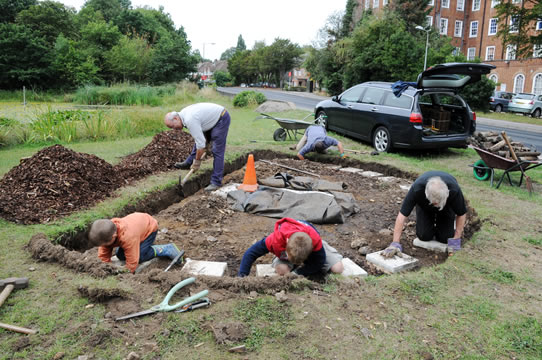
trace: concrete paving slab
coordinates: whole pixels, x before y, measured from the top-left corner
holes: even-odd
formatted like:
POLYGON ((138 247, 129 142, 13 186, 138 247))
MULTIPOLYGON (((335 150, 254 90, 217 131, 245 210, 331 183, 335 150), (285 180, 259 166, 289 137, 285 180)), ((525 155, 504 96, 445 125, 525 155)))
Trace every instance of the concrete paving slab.
POLYGON ((420 239, 416 238, 415 238, 413 242, 414 246, 426 249, 430 251, 440 252, 444 253, 447 252, 447 244, 442 243, 435 240, 429 241, 421 241, 420 239))
POLYGON ((360 174, 365 177, 380 177, 384 175, 381 173, 370 171, 364 171, 360 173, 360 174))
POLYGON ((362 173, 363 171, 363 169, 347 167, 348 168, 340 168, 339 171, 353 173, 362 173))
POLYGON ((399 185, 401 189, 406 191, 410 190, 411 185, 410 187, 410 185, 399 185))
POLYGON ((397 180, 397 178, 392 176, 385 176, 380 177, 377 177, 378 182, 379 181, 388 183, 397 180))
POLYGON ((326 167, 333 170, 338 170, 342 168, 342 166, 340 165, 327 165, 326 167))
POLYGON ((211 195, 220 197, 226 199, 229 192, 237 190, 237 187, 241 184, 236 183, 232 183, 221 187, 218 189, 212 192, 211 191, 211 195))
POLYGON ((256 267, 256 276, 261 277, 278 276, 271 264, 257 264, 256 267))
POLYGON ((187 258, 184 266, 181 271, 193 275, 204 275, 215 276, 222 277, 226 271, 227 267, 227 262, 216 262, 206 261, 192 260, 187 258))
POLYGON ((366 255, 366 260, 374 265, 383 271, 389 273, 395 273, 408 270, 416 267, 419 263, 418 259, 412 257, 406 254, 403 254, 403 257, 394 256, 393 258, 387 259, 380 254, 385 250, 383 250, 366 255))
POLYGON ((366 277, 368 274, 364 269, 359 266, 349 258, 343 258, 342 261, 344 268, 344 270, 342 274, 344 276, 355 276, 366 277))

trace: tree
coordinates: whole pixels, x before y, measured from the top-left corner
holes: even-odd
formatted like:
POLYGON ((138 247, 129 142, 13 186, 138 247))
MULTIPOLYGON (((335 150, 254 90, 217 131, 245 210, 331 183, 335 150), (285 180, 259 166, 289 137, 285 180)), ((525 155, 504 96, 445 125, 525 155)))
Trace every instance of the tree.
POLYGON ((427 22, 427 16, 433 8, 429 6, 429 0, 396 0, 390 3, 390 9, 398 14, 400 18, 404 20, 406 24, 407 31, 411 32, 415 32, 415 26, 421 26, 425 27, 427 22))
POLYGON ((83 52, 77 50, 75 41, 65 38, 62 34, 58 36, 55 44, 54 57, 52 68, 54 69, 56 82, 60 88, 71 88, 83 85, 100 83, 100 79, 97 74, 99 70, 92 57, 85 57, 83 52))
POLYGON ((538 0, 523 0, 519 6, 511 1, 507 2, 501 1, 496 7, 498 19, 498 29, 497 35, 502 41, 504 49, 509 45, 515 47, 515 54, 516 58, 527 58, 533 56, 533 48, 542 46, 542 34, 535 28, 537 21, 540 21, 542 16, 542 3, 538 0))
POLYGON ((0 88, 7 89, 11 89, 18 88, 24 85, 31 86, 48 87, 53 72, 50 67, 51 63, 51 51, 43 37, 24 26, 19 24, 5 23, 0 23, 0 61, 0 88))
POLYGON ((157 10, 147 7, 123 10, 117 19, 118 19, 116 23, 123 34, 133 37, 139 37, 143 36, 152 46, 159 41, 161 37, 168 33, 171 34, 175 32, 175 26, 169 15, 165 13, 163 7, 161 7, 157 10))
POLYGON ((283 75, 289 70, 300 64, 300 56, 303 52, 299 46, 299 45, 292 43, 287 39, 276 38, 274 42, 268 48, 268 55, 267 60, 276 82, 280 84, 279 86, 282 88, 283 80, 283 75))
POLYGON ((131 8, 131 4, 130 0, 87 0, 81 10, 83 13, 88 11, 92 13, 100 12, 106 22, 115 22, 123 11, 131 8))
POLYGON ((161 38, 154 48, 154 53, 150 65, 150 81, 157 84, 162 83, 179 81, 186 78, 189 73, 196 71, 197 58, 191 54, 191 46, 182 27, 173 34, 170 34, 161 38))
POLYGON ((353 18, 355 9, 358 5, 357 0, 348 0, 346 5, 346 9, 344 15, 342 18, 340 30, 338 38, 342 38, 350 35, 354 28, 355 28, 355 24, 353 18))
POLYGON ((53 46, 58 35, 62 34, 69 38, 74 38, 76 31, 74 22, 75 10, 72 8, 68 8, 58 2, 46 0, 33 5, 22 11, 16 16, 16 22, 25 26, 42 35, 49 44, 53 46))
POLYGON ((137 38, 130 38, 123 36, 117 45, 114 46, 105 56, 107 64, 115 80, 130 81, 140 81, 144 80, 148 72, 150 62, 152 58, 152 49, 149 45, 146 40, 141 37, 137 38))
POLYGON ((37 0, 0 0, 0 23, 13 23, 18 13, 23 10, 28 8, 33 5, 37 5, 37 0))
POLYGON ((233 55, 234 55, 237 50, 237 48, 235 47, 230 47, 221 54, 220 59, 221 60, 227 60, 231 59, 233 55))
POLYGON ((242 36, 243 35, 239 35, 236 48, 236 51, 242 51, 246 50, 246 45, 244 40, 242 36))
POLYGON ((218 70, 213 73, 213 77, 217 86, 225 86, 232 81, 231 77, 229 73, 224 71, 218 70))
POLYGON ((80 33, 81 38, 77 43, 76 48, 83 53, 84 58, 91 58, 100 70, 100 75, 106 80, 111 80, 112 76, 108 70, 104 55, 117 44, 122 36, 117 27, 111 23, 106 23, 103 19, 98 19, 88 23, 81 28, 80 33))

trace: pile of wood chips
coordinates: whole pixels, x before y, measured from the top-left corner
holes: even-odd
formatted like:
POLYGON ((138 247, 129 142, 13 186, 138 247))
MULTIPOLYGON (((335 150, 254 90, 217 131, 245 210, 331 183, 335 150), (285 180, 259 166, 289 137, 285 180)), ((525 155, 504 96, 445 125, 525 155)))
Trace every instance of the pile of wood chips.
MULTIPOLYGON (((486 150, 499 156, 513 160, 510 150, 507 145, 501 134, 493 131, 489 131, 487 132, 475 132, 469 141, 470 145, 486 150)), ((515 153, 520 159, 527 161, 536 161, 541 153, 526 146, 519 142, 512 141, 512 139, 508 136, 515 153)))

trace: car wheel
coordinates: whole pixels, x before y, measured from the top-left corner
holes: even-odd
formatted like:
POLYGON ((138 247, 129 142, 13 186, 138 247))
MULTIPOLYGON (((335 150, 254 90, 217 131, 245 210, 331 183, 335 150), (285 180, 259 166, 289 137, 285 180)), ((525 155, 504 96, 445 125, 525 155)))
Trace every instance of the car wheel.
POLYGON ((287 134, 286 130, 282 128, 277 128, 279 129, 276 129, 273 135, 273 139, 276 141, 285 141, 286 139, 287 134))
POLYGON ((532 114, 531 116, 535 118, 539 118, 541 113, 541 111, 538 107, 532 114))
POLYGON ((391 148, 391 137, 387 128, 382 126, 378 128, 374 131, 373 138, 373 145, 377 152, 386 152, 390 150, 391 148))
POLYGON ((317 114, 315 122, 316 123, 322 126, 326 129, 326 132, 329 129, 328 124, 328 117, 325 111, 319 111, 317 114))
POLYGON ((502 105, 496 105, 495 110, 495 112, 499 113, 502 112, 502 105))

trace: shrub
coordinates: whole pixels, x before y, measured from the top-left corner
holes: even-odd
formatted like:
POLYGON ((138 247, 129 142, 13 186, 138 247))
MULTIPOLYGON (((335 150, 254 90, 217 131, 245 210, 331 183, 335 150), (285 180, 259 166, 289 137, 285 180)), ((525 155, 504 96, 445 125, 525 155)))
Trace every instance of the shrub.
POLYGON ((167 95, 174 95, 176 90, 175 86, 161 86, 157 87, 143 86, 117 85, 111 87, 97 86, 88 86, 78 89, 74 97, 75 102, 91 105, 143 105, 158 106, 162 104, 162 98, 167 95))
POLYGON ((251 105, 259 105, 263 103, 268 99, 262 93, 250 90, 251 91, 243 91, 238 94, 234 97, 233 103, 235 107, 245 107, 251 105))
POLYGON ((489 111, 489 99, 492 95, 495 88, 495 83, 484 76, 482 76, 481 80, 475 83, 465 86, 459 93, 465 100, 473 110, 489 111))

